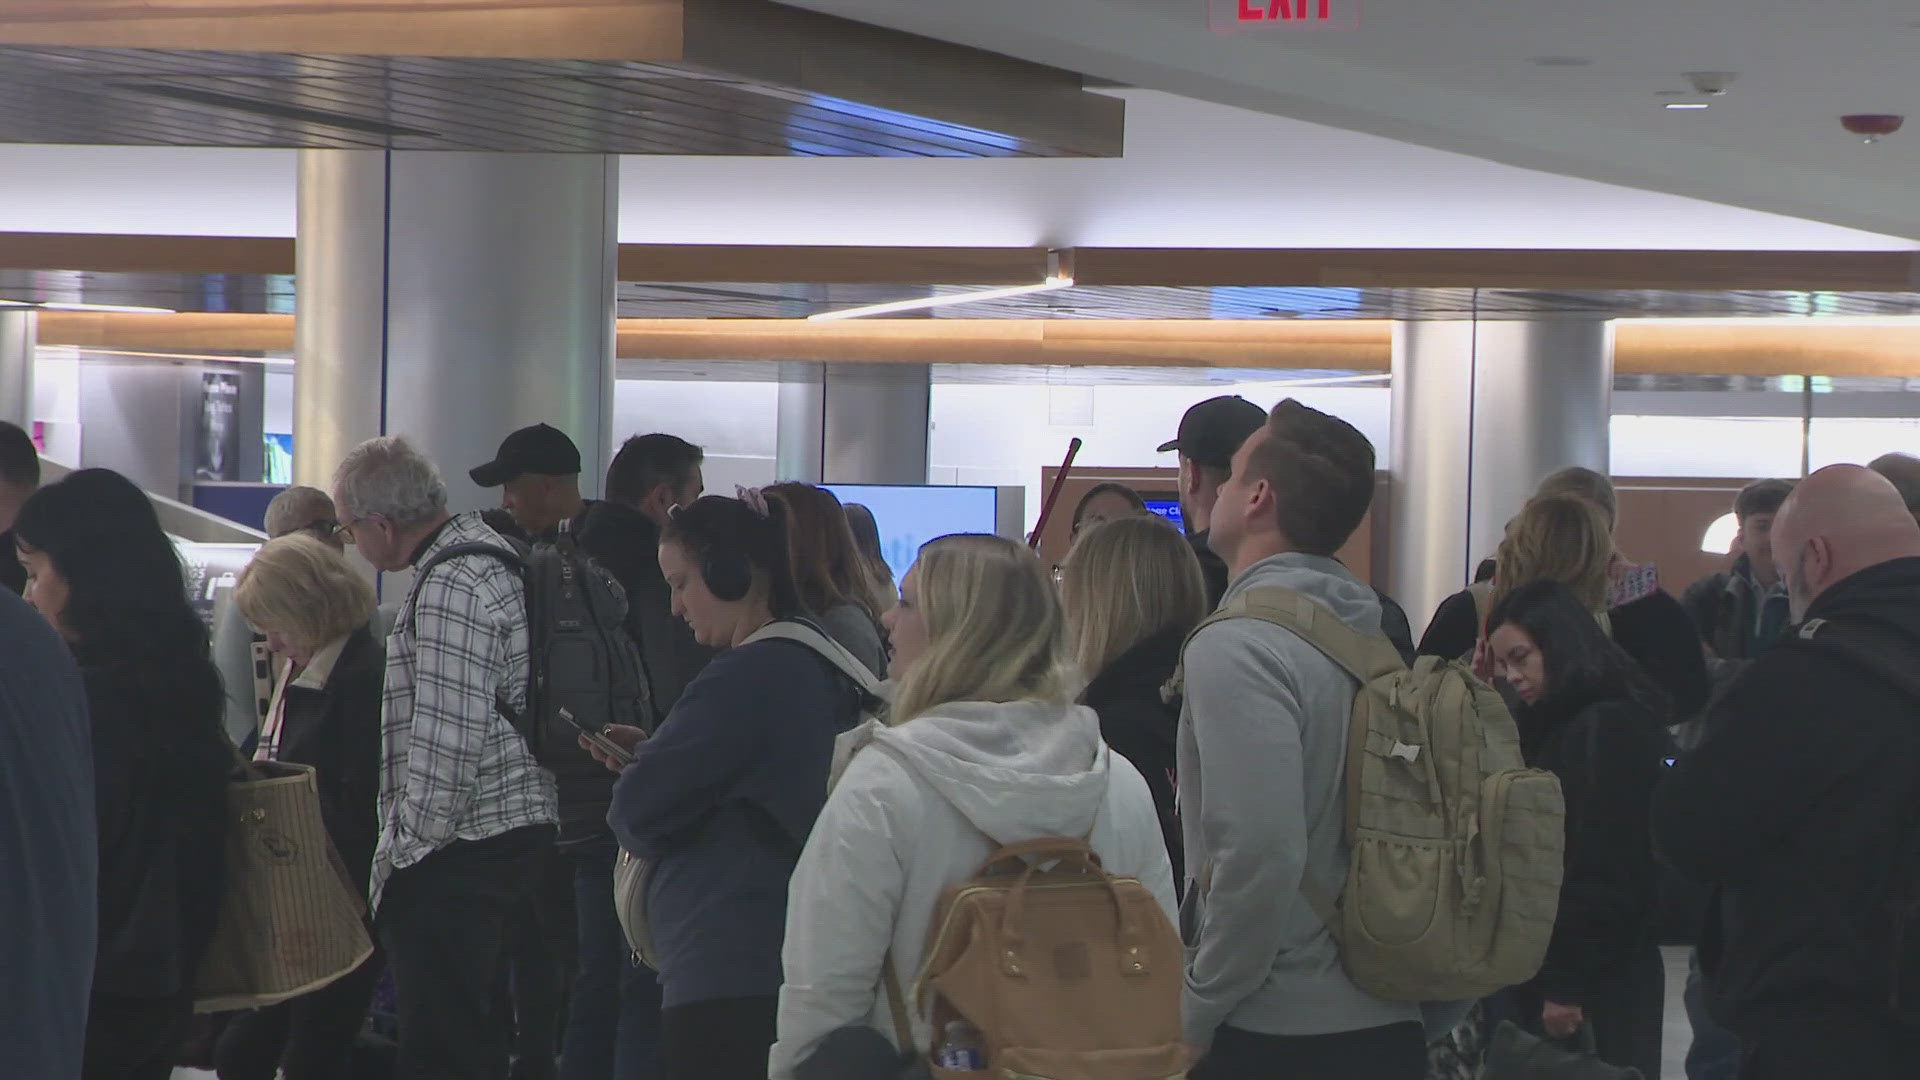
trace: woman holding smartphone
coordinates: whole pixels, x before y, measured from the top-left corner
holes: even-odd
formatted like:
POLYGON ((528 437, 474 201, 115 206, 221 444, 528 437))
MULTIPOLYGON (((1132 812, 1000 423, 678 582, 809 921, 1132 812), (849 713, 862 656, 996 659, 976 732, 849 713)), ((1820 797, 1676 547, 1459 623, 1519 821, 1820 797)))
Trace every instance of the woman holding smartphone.
POLYGON ((774 1035, 789 877, 825 798, 834 738, 857 721, 862 695, 833 665, 805 644, 753 635, 801 610, 789 570, 783 507, 745 491, 743 499, 706 497, 670 516, 658 553, 675 614, 687 622, 700 643, 722 651, 688 687, 650 740, 633 728, 609 726, 605 737, 634 754, 616 784, 609 821, 624 850, 648 862, 643 906, 663 991, 662 1058, 666 1080, 764 1080, 774 1035))

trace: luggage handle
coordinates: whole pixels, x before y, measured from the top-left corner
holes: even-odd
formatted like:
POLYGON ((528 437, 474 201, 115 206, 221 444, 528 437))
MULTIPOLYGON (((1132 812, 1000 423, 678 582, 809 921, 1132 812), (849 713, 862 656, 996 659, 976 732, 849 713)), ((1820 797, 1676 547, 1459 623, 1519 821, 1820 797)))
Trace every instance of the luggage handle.
MULTIPOLYGON (((1025 858, 1041 855, 1057 855, 1064 859, 1078 859, 1086 870, 1100 879, 1114 905, 1120 954, 1120 973, 1124 976, 1146 976, 1149 972, 1142 931, 1130 914, 1117 886, 1117 879, 1105 870, 1097 854, 1083 841, 1059 838, 1023 842, 1003 847, 995 852, 983 869, 989 869, 1013 857, 1025 858)), ((1000 937, 1000 962, 1005 975, 1017 978, 1025 978, 1021 954, 1024 938, 1019 929, 1025 906, 1025 898, 1032 876, 1040 868, 1031 861, 1009 892, 1006 909, 1003 914, 1000 937)))

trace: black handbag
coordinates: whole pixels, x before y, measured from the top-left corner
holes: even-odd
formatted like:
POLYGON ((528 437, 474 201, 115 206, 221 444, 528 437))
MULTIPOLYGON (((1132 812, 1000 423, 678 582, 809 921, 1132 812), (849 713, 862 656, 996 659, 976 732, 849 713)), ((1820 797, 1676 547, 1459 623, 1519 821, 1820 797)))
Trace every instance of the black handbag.
POLYGON ((1501 1021, 1486 1051, 1482 1080, 1645 1080, 1638 1069, 1609 1064, 1598 1056, 1592 1024, 1584 1024, 1572 1044, 1546 1039, 1532 1034, 1510 1021, 1501 1021))

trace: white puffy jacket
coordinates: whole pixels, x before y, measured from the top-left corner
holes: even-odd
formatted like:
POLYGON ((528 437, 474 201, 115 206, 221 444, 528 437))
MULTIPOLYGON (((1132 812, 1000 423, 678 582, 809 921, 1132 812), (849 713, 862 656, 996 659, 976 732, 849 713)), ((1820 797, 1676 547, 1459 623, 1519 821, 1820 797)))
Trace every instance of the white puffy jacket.
MULTIPOLYGON (((819 817, 791 880, 776 1041, 769 1060, 772 1080, 788 1080, 829 1032, 862 1022, 894 1039, 880 968, 889 949, 900 984, 909 991, 920 967, 935 906, 946 889, 973 876, 996 847, 1042 837, 1084 836, 1114 875, 1137 878, 1176 917, 1170 866, 1149 788, 1135 768, 1101 741, 1096 713, 1084 707, 1031 702, 949 704, 896 728, 871 723, 841 736, 838 760, 852 756, 819 817)), ((912 1028, 919 1050, 930 1046, 927 1027, 917 1019, 912 1028)))

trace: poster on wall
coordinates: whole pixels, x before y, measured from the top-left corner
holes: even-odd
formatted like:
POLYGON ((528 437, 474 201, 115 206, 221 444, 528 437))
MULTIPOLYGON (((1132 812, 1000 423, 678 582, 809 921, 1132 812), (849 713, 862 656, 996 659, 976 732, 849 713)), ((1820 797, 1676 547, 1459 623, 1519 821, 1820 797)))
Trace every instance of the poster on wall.
POLYGON ((239 435, 237 412, 241 381, 238 374, 207 372, 202 374, 200 412, 195 479, 212 481, 231 481, 239 479, 239 435))
POLYGON ((196 543, 175 538, 174 543, 182 561, 190 603, 206 624, 210 633, 215 627, 219 607, 228 597, 237 583, 238 576, 260 546, 252 543, 196 543))

